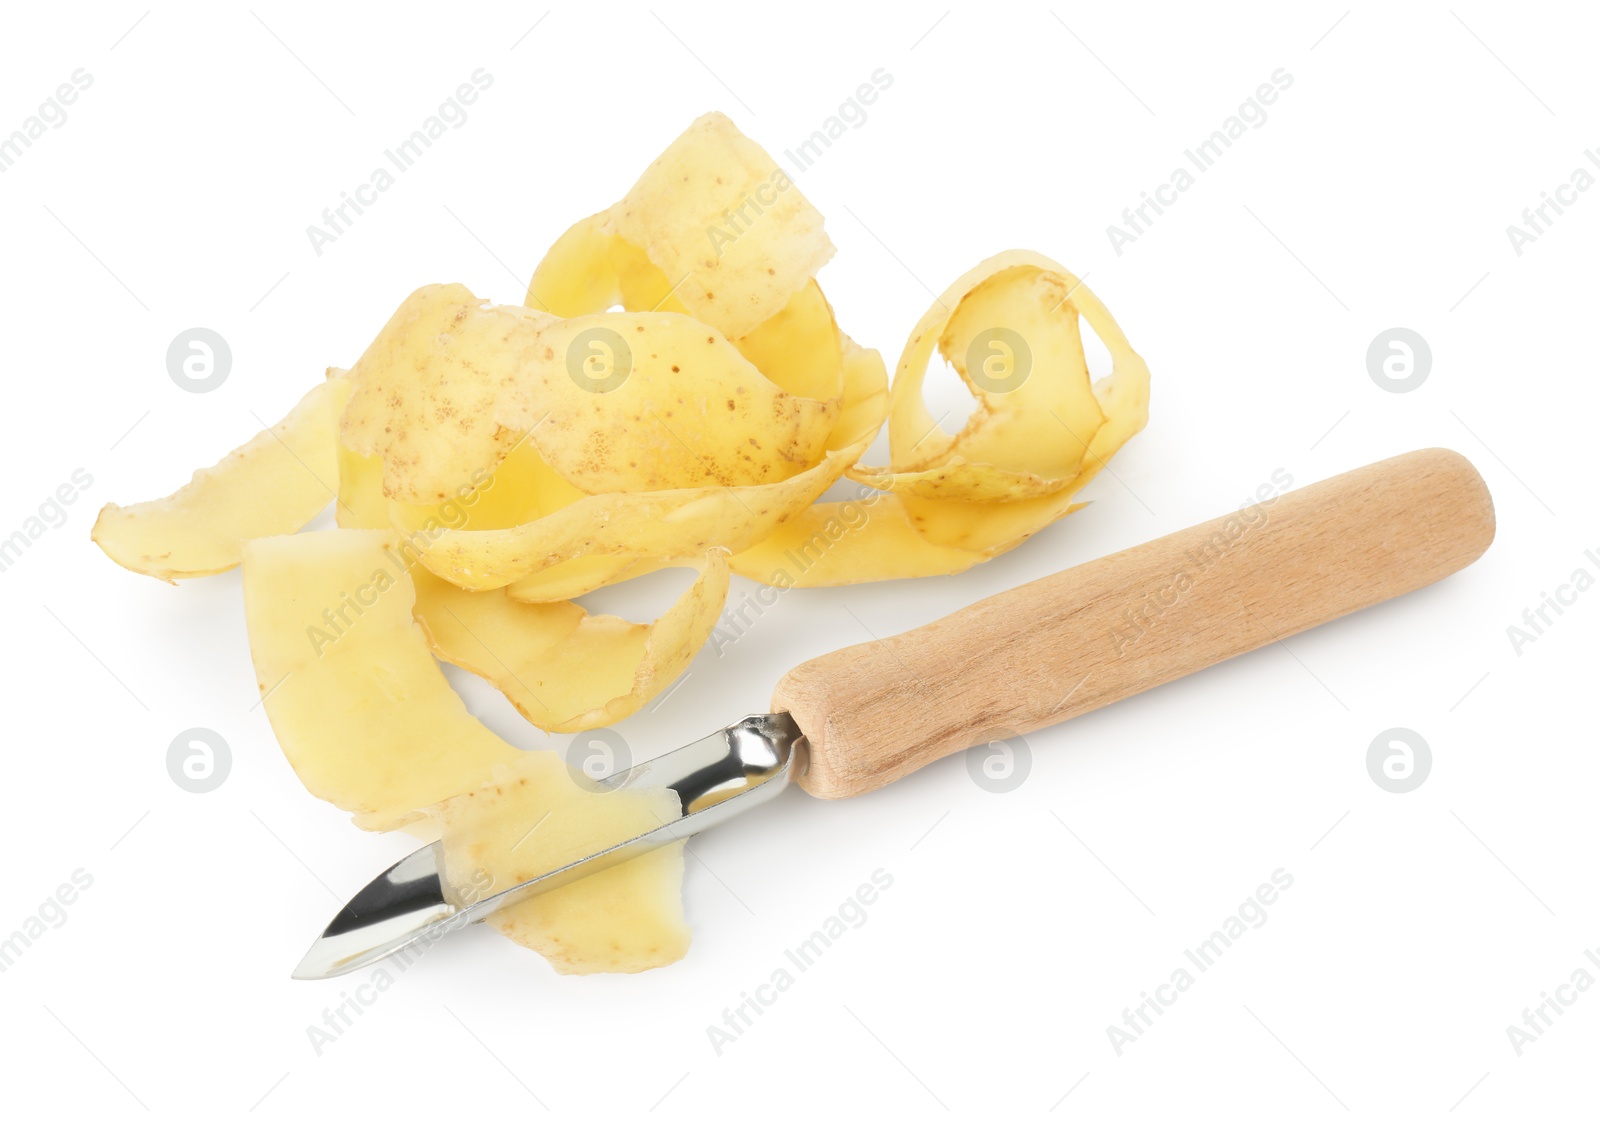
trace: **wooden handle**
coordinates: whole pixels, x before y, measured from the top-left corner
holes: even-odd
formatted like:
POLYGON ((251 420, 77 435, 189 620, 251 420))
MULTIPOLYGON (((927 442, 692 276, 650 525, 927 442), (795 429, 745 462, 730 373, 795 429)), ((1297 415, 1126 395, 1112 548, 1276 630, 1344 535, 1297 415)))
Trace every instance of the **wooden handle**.
POLYGON ((874 790, 932 761, 977 744, 1051 725, 1441 579, 1479 558, 1494 537, 1494 512, 1486 485, 1468 460, 1454 451, 1430 448, 1376 463, 999 594, 915 630, 821 656, 790 671, 775 689, 773 710, 791 712, 810 743, 809 766, 798 782, 814 796, 841 799, 874 790))

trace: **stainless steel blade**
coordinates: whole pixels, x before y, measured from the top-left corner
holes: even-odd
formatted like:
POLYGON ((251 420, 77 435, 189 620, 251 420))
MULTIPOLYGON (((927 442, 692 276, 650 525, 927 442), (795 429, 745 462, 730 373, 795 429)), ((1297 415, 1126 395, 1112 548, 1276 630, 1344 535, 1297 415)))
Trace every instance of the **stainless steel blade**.
POLYGON ((442 843, 425 846, 395 864, 357 893, 329 924, 293 972, 295 979, 317 979, 337 976, 367 966, 420 943, 430 944, 457 928, 476 922, 499 910, 676 841, 683 840, 777 796, 804 765, 805 738, 788 714, 754 714, 702 739, 600 781, 602 788, 666 788, 678 794, 683 817, 464 907, 447 899, 442 843))

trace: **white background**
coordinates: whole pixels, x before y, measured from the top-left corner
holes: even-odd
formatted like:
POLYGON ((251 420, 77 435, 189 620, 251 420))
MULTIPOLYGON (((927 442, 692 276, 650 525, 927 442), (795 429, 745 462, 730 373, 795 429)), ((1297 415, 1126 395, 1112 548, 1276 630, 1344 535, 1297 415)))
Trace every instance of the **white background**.
MULTIPOLYGON (((67 519, 0 576, 0 614, 9 640, 0 936, 16 928, 80 867, 94 883, 0 978, 0 1041, 9 1110, 208 1117, 409 1116, 464 1110, 761 1117, 962 1112, 1168 1118, 1207 1107, 1240 1118, 1592 1115, 1600 992, 1588 991, 1519 1058, 1505 1032, 1600 949, 1593 691, 1600 592, 1587 592, 1519 655, 1506 631, 1600 548, 1593 492, 1595 242, 1600 191, 1589 192, 1519 257, 1505 231, 1600 146, 1591 14, 1579 5, 1181 5, 729 6, 294 5, 263 4, 11 6, 0 39, 0 134, 18 126, 78 67, 94 84, 0 179, 0 305, 6 309, 3 537, 79 467, 94 479, 67 519), (956 757, 859 801, 825 804, 799 794, 697 842, 685 887, 697 942, 683 963, 639 977, 558 978, 534 955, 476 928, 435 949, 318 1056, 306 1033, 355 983, 291 983, 287 972, 339 902, 410 845, 357 831, 295 782, 257 704, 235 573, 174 588, 117 569, 87 541, 96 507, 162 495, 282 414, 329 364, 349 365, 410 289, 445 280, 514 304, 544 249, 572 221, 609 204, 693 117, 717 107, 777 155, 807 137, 878 67, 894 78, 868 116, 798 180, 839 247, 821 278, 845 329, 892 360, 935 290, 1000 248, 1034 247, 1086 275, 1153 369, 1152 421, 1085 493, 1094 503, 1011 554, 959 577, 788 595, 721 658, 708 649, 665 703, 619 727, 642 756, 759 709, 789 664, 868 637, 913 627, 987 594, 1234 508, 1281 467, 1302 484, 1411 448, 1445 444, 1473 458, 1494 492, 1500 533, 1483 560, 1442 584, 1033 737, 1031 774, 1009 795, 981 791, 956 757), (480 66, 495 84, 347 235, 316 256, 304 231, 480 66), (1105 231, 1280 67, 1294 86, 1145 236, 1116 255, 1105 231), (1294 887, 1135 1044, 1116 1055, 1107 1031, 1279 867, 1294 887), (706 1033, 878 868, 894 886, 720 1057, 706 1033), (197 324, 227 337, 235 368, 215 393, 184 393, 166 375, 168 341, 197 324), (1368 743, 1392 725, 1416 729, 1433 748, 1432 774, 1410 795, 1389 794, 1367 775, 1368 743), (226 737, 234 769, 219 791, 192 796, 167 778, 167 744, 193 725, 226 737), (1368 377, 1368 343, 1397 324, 1426 336, 1434 369, 1419 390, 1394 395, 1368 377)), ((547 742, 476 689, 472 704, 521 745, 547 742)), ((671 581, 595 598, 646 618, 671 581)))

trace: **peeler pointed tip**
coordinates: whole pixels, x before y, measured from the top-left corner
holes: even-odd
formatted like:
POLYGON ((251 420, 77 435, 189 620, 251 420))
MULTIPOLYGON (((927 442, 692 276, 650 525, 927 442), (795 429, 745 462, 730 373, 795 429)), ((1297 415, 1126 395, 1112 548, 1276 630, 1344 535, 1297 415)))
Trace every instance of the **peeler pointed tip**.
POLYGON ((328 979, 347 972, 360 963, 353 963, 347 958, 331 958, 325 937, 316 940, 290 974, 291 980, 304 981, 315 981, 328 979))

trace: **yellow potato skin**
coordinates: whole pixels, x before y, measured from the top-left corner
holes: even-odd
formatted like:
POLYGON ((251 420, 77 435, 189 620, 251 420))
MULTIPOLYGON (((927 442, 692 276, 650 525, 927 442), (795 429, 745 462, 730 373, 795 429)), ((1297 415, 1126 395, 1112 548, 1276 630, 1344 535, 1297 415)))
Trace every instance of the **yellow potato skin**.
POLYGON ((636 712, 686 669, 715 627, 726 598, 729 580, 726 550, 714 547, 697 564, 700 575, 658 621, 642 625, 611 616, 591 615, 573 602, 525 603, 510 599, 503 590, 475 592, 462 589, 423 570, 412 573, 418 596, 415 613, 436 656, 482 676, 502 691, 531 723, 547 731, 574 732, 610 725, 636 712))
POLYGON ((311 794, 351 812, 362 829, 387 830, 419 818, 429 805, 486 781, 495 765, 514 761, 517 751, 484 728, 468 711, 431 656, 422 628, 413 619, 414 594, 406 554, 397 535, 383 530, 340 530, 253 540, 244 549, 243 591, 251 651, 265 710, 287 759, 311 794))
POLYGON ((680 313, 624 312, 562 319, 542 326, 536 336, 539 347, 523 375, 529 400, 537 402, 538 423, 529 437, 557 474, 584 492, 598 494, 704 486, 735 487, 786 479, 813 465, 820 457, 838 411, 837 397, 823 401, 788 393, 767 378, 719 332, 680 313), (620 384, 600 393, 573 378, 569 358, 593 346, 611 350, 620 384))
POLYGON ((405 299, 350 371, 355 389, 340 420, 339 443, 350 452, 382 461, 382 494, 402 502, 423 505, 442 503, 472 488, 520 442, 539 418, 527 392, 525 372, 543 350, 537 339, 541 327, 556 320, 529 308, 486 305, 461 284, 424 286, 405 299))
POLYGON ((197 470, 189 483, 168 497, 125 507, 107 503, 97 518, 90 537, 111 559, 129 570, 169 581, 218 574, 239 565, 244 544, 252 538, 296 532, 325 508, 334 494, 339 473, 334 435, 338 417, 350 395, 352 383, 332 370, 328 379, 312 388, 283 420, 263 431, 210 468, 197 470))
MULTIPOLYGON (((664 790, 598 792, 578 783, 553 753, 525 753, 482 788, 453 797, 432 810, 446 853, 446 878, 458 895, 469 885, 475 899, 505 889, 678 818, 678 796, 664 790)), ((675 843, 494 914, 486 922, 512 940, 543 955, 560 974, 636 973, 675 962, 686 953, 691 939, 681 900, 682 843, 675 843)))
MULTIPOLYGON (((497 891, 608 844, 648 831, 676 814, 677 797, 666 791, 602 793, 576 783, 553 751, 521 752, 491 733, 469 713, 430 655, 423 629, 412 618, 414 595, 399 537, 382 530, 344 530, 253 540, 245 549, 244 588, 252 653, 267 713, 285 755, 310 793, 352 812, 363 829, 388 829, 431 821, 441 829, 452 885, 487 885, 472 869, 488 870, 497 891), (548 810, 553 820, 528 833, 548 810)), ((491 925, 545 955, 561 972, 637 971, 677 960, 689 945, 680 896, 682 855, 676 846, 597 875, 495 916, 491 925)))
POLYGON ((779 573, 787 586, 810 587, 953 573, 1009 550, 1082 505, 1073 498, 1148 418, 1149 370, 1100 301, 1073 275, 1041 254, 1011 250, 986 260, 953 283, 913 329, 898 364, 889 406, 890 464, 887 468, 856 465, 847 474, 882 493, 857 500, 815 504, 786 521, 771 535, 734 554, 733 572, 770 583, 779 573), (979 404, 959 434, 945 434, 924 403, 921 382, 936 346, 966 381, 979 404), (1032 364, 1015 384, 985 380, 967 368, 969 349, 982 356, 984 334, 1000 330, 1026 341, 1032 364), (1079 318, 1086 319, 1113 355, 1113 373, 1092 384, 1081 344, 1079 318))
POLYGON ((496 530, 445 530, 423 551, 423 563, 437 575, 464 589, 483 590, 501 588, 580 558, 665 558, 697 555, 716 545, 736 552, 755 544, 782 522, 804 510, 858 460, 881 426, 888 395, 881 357, 843 337, 845 383, 840 405, 820 463, 781 482, 738 487, 712 486, 588 496, 527 524, 496 530))
POLYGON ((838 410, 837 379, 827 400, 791 393, 767 378, 718 331, 677 312, 628 312, 557 319, 531 309, 488 305, 461 285, 436 285, 417 290, 402 304, 351 372, 356 387, 340 421, 340 442, 351 477, 348 502, 355 520, 366 521, 374 487, 361 472, 372 457, 382 462, 382 494, 406 506, 429 508, 461 500, 518 451, 530 444, 554 474, 580 492, 593 494, 713 485, 728 487, 783 480, 808 468, 820 457, 838 410), (586 359, 604 356, 617 379, 588 380, 586 359))
POLYGON ((646 170, 626 196, 608 211, 602 229, 639 248, 672 284, 690 315, 734 338, 745 335, 778 311, 831 257, 835 250, 825 231, 821 214, 806 200, 787 173, 757 143, 744 136, 723 113, 708 113, 691 124, 646 170))
MULTIPOLYGON (((642 249, 602 230, 607 214, 603 212, 575 223, 550 249, 534 273, 526 298, 527 306, 566 318, 593 315, 620 306, 621 310, 692 313, 665 274, 651 262, 642 249)), ((792 394, 822 400, 837 398, 842 386, 842 341, 832 309, 815 280, 810 278, 781 303, 773 299, 765 307, 763 320, 744 334, 730 337, 735 347, 772 382, 792 394)))

